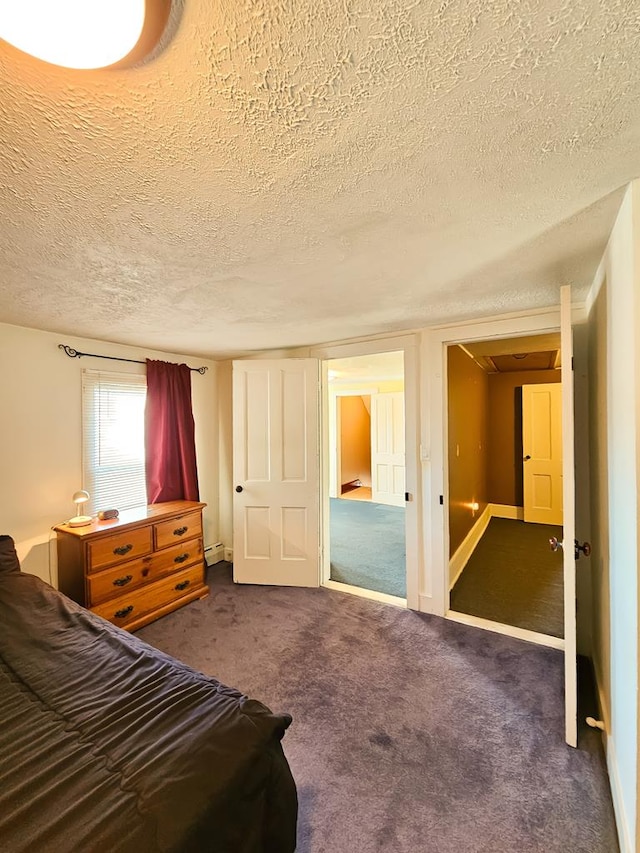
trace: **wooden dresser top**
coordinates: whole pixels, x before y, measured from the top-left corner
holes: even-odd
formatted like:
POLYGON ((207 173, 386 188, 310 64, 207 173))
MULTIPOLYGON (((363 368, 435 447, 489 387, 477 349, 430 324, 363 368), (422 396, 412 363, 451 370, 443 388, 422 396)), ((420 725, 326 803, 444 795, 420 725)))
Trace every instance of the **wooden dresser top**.
POLYGON ((172 516, 203 509, 208 504, 195 501, 178 500, 141 507, 121 512, 119 518, 101 521, 95 518, 91 523, 81 527, 71 527, 67 524, 56 525, 53 530, 71 535, 81 539, 109 532, 128 525, 140 525, 172 516))

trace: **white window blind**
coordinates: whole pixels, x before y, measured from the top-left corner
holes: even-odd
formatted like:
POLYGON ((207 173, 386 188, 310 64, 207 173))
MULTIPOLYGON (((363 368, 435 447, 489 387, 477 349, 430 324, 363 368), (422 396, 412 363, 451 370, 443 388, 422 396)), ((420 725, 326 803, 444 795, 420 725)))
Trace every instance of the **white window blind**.
POLYGON ((115 508, 123 510, 146 505, 144 426, 144 412, 146 396, 146 376, 83 370, 82 387, 83 419, 83 454, 84 486, 92 498, 87 510, 94 513, 104 509, 115 508))

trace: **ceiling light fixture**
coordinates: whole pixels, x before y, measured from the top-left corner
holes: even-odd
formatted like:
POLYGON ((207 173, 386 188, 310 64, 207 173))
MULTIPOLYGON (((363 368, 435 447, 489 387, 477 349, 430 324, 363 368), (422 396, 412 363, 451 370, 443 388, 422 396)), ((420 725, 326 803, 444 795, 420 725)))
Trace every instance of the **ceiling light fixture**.
POLYGON ((3 3, 0 9, 0 38, 22 51, 52 64, 75 69, 94 69, 118 65, 129 65, 139 61, 155 47, 166 25, 171 7, 171 0, 21 0, 21 3, 3 3))

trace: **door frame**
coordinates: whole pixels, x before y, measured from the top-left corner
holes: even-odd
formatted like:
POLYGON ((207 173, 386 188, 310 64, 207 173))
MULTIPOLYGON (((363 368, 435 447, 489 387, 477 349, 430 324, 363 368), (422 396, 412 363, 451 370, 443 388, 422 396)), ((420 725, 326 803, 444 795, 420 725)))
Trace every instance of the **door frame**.
MULTIPOLYGON (((420 610, 419 586, 423 572, 422 558, 424 553, 423 536, 420 521, 423 517, 419 448, 419 434, 420 334, 410 334, 358 342, 337 344, 311 348, 309 355, 320 360, 321 370, 320 420, 321 548, 321 583, 326 584, 330 578, 329 479, 330 448, 329 443, 329 401, 328 362, 333 359, 354 357, 379 353, 403 351, 404 356, 405 446, 405 488, 412 498, 405 503, 406 517, 406 538, 407 608, 420 610)), ((380 600, 387 600, 381 593, 380 600)))
MULTIPOLYGON (((447 439, 448 427, 447 362, 447 346, 494 339, 515 338, 534 334, 556 333, 560 332, 560 294, 558 294, 558 304, 552 308, 517 316, 490 317, 484 320, 449 325, 427 330, 422 333, 421 360, 425 367, 422 386, 422 429, 420 455, 422 462, 422 490, 426 509, 423 521, 424 553, 421 561, 428 569, 423 575, 419 598, 419 610, 449 618, 449 533, 446 512, 449 500, 447 439)), ((586 322, 585 304, 572 305, 572 321, 574 325, 586 322)))

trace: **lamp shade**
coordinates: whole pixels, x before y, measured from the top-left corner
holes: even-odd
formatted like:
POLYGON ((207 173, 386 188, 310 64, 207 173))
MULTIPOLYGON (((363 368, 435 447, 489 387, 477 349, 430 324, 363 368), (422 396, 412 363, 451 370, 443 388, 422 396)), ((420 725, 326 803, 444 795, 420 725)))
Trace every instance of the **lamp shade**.
POLYGON ((77 490, 73 495, 72 499, 74 503, 79 505, 86 502, 90 499, 89 493, 85 490, 77 490))

